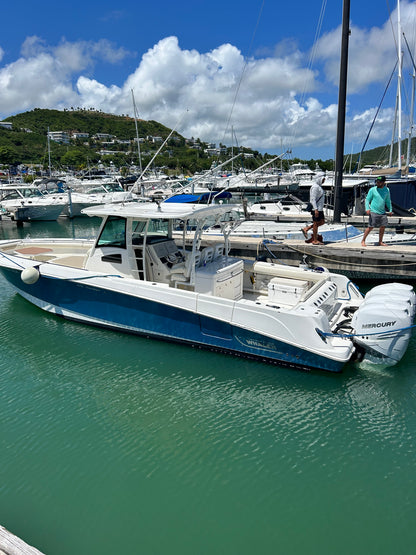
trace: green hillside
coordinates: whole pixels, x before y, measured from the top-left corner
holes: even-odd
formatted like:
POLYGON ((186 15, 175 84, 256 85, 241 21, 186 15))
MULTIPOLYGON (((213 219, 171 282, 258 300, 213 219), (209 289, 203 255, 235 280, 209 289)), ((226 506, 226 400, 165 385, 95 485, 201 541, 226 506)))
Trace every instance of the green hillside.
MULTIPOLYGON (((28 128, 35 133, 46 136, 48 127, 50 131, 60 131, 62 130, 83 132, 92 135, 99 133, 105 133, 112 134, 123 140, 135 138, 135 126, 134 119, 126 116, 120 116, 107 114, 93 110, 64 110, 64 111, 40 109, 34 109, 34 110, 9 117, 4 121, 9 121, 13 123, 13 128, 28 128)), ((166 137, 171 130, 161 124, 154 121, 148 121, 138 120, 138 130, 141 137, 148 135, 161 136, 166 137)))
MULTIPOLYGON (((96 164, 100 161, 106 164, 112 162, 118 167, 126 167, 139 162, 137 147, 135 121, 131 117, 108 114, 94 110, 72 109, 62 110, 37 109, 8 117, 5 121, 11 122, 14 127, 10 130, 0 127, 0 164, 8 166, 20 164, 48 167, 47 131, 57 131, 89 133, 88 139, 75 139, 64 145, 50 140, 51 163, 54 168, 64 168, 80 169, 96 164), (114 137, 115 143, 93 139, 96 133, 108 134, 114 137)), ((198 140, 188 141, 175 131, 155 160, 155 164, 171 173, 180 172, 191 174, 209 168, 215 158, 206 154, 204 150, 208 145, 198 140)), ((167 138, 172 130, 155 121, 137 120, 138 136, 143 140, 140 147, 143 167, 147 165, 161 144, 152 141, 151 137, 167 138)), ((389 156, 389 146, 383 146, 364 152, 361 158, 360 166, 367 164, 387 164, 389 156)), ((271 157, 244 147, 243 152, 250 153, 251 157, 241 162, 247 170, 258 167, 271 157)), ((334 160, 312 160, 306 161, 313 170, 317 164, 324 170, 334 170, 334 160)), ((345 157, 345 169, 355 169, 359 154, 345 157)), ((218 160, 223 161, 231 157, 231 148, 224 148, 218 160)), ((287 169, 289 163, 301 161, 297 159, 283 161, 283 167, 287 169)), ((414 151, 416 139, 412 139, 412 150, 414 151)), ((397 156, 394 148, 393 159, 397 156)))
MULTIPOLYGON (((8 117, 4 121, 11 122, 13 126, 11 130, 0 127, 0 164, 9 165, 23 164, 48 166, 47 131, 64 131, 70 134, 74 132, 90 134, 88 138, 72 140, 67 144, 60 144, 50 140, 51 163, 54 168, 69 168, 79 169, 96 164, 100 161, 105 164, 111 161, 118 167, 138 164, 139 159, 137 146, 135 121, 131 117, 108 114, 93 110, 73 109, 63 111, 42 109, 35 109, 31 111, 8 117), (93 137, 98 133, 111 135, 115 142, 99 140, 93 137), (100 153, 105 148, 106 154, 100 153)), ((189 142, 175 131, 157 157, 156 165, 171 170, 191 173, 209 168, 214 159, 203 152, 207 145, 198 140, 189 142)), ((143 140, 140 146, 143 168, 147 165, 161 145, 161 141, 155 143, 151 137, 159 137, 164 141, 172 130, 155 121, 137 120, 138 136, 143 140)), ((249 170, 263 164, 263 156, 248 149, 244 150, 253 154, 253 158, 246 161, 245 165, 249 170)), ((222 160, 229 158, 230 149, 223 152, 222 160)))
MULTIPOLYGON (((364 151, 361 156, 360 167, 371 164, 388 165, 390 154, 390 145, 384 145, 370 150, 364 151)), ((351 156, 345 156, 345 166, 348 168, 350 164, 350 158, 352 159, 351 166, 353 169, 359 160, 359 153, 356 153, 351 156)), ((392 164, 393 166, 397 165, 397 143, 393 144, 392 159, 392 164)), ((406 158, 407 150, 407 140, 402 142, 402 155, 406 158)), ((411 152, 415 153, 416 145, 416 138, 411 138, 411 152)))

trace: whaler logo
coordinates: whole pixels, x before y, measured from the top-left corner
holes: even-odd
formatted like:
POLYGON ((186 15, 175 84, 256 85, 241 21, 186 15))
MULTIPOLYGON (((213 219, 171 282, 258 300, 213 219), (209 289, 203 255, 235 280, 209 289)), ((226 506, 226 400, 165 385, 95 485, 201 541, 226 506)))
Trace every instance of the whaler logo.
POLYGON ((255 340, 247 337, 245 341, 248 346, 261 348, 272 349, 274 348, 273 344, 268 342, 263 342, 255 340))
POLYGON ((252 338, 246 338, 242 339, 238 337, 236 337, 237 340, 243 345, 244 345, 255 348, 262 349, 270 351, 274 351, 276 350, 275 346, 272 342, 268 342, 266 339, 264 342, 256 340, 252 338))
POLYGON ((382 322, 363 324, 362 327, 365 328, 372 328, 389 327, 394 326, 395 323, 396 325, 396 321, 390 321, 388 322, 382 322))

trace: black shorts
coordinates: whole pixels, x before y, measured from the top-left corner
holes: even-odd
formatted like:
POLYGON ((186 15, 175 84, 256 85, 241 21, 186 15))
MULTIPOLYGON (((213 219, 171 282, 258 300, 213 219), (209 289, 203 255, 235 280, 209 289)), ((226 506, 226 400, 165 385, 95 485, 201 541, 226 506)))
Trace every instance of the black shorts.
POLYGON ((324 213, 323 211, 319 211, 317 216, 315 210, 312 210, 311 213, 312 217, 312 221, 315 222, 319 222, 324 220, 324 213))
POLYGON ((388 223, 388 219, 386 214, 379 214, 371 212, 370 211, 369 220, 369 227, 386 227, 388 223))

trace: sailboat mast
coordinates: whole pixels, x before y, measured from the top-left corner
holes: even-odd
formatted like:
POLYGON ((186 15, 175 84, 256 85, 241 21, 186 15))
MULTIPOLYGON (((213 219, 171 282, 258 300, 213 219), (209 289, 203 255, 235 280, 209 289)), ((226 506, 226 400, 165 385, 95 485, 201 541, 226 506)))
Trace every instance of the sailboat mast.
POLYGON ((412 91, 411 102, 410 117, 410 121, 408 135, 407 151, 406 162, 406 169, 408 174, 410 162, 411 145, 411 141, 413 129, 413 115, 414 111, 415 93, 415 84, 416 74, 415 69, 413 69, 412 82, 412 91))
POLYGON ((395 114, 392 131, 390 147, 389 162, 389 167, 393 167, 393 154, 394 142, 396 134, 397 117, 398 113, 398 91, 396 92, 395 109, 394 114, 395 114))
POLYGON ((49 177, 51 177, 51 161, 50 142, 50 133, 49 128, 48 126, 47 134, 47 138, 48 156, 48 163, 49 173, 49 177))
POLYGON ((336 148, 335 173, 334 208, 334 222, 341 222, 341 203, 342 185, 343 163, 344 147, 345 125, 346 101, 347 78, 348 58, 348 48, 350 29, 349 30, 350 10, 350 0, 343 0, 342 38, 341 43, 341 53, 340 74, 339 89, 338 112, 336 148))
MULTIPOLYGON (((232 125, 231 130, 231 142, 232 140, 231 149, 231 156, 233 160, 233 152, 234 134, 234 130, 232 125)), ((234 174, 234 163, 232 160, 232 167, 231 172, 233 176, 234 174)))
POLYGON ((137 117, 137 113, 134 95, 133 89, 131 89, 133 105, 134 113, 135 128, 136 132, 136 136, 138 151, 139 164, 140 174, 142 174, 142 162, 141 157, 140 144, 138 132, 137 117))
POLYGON ((401 27, 400 4, 400 0, 398 0, 397 4, 398 16, 398 134, 397 147, 398 157, 398 171, 402 172, 401 171, 402 166, 401 155, 402 127, 401 110, 401 92, 402 70, 402 58, 401 27))

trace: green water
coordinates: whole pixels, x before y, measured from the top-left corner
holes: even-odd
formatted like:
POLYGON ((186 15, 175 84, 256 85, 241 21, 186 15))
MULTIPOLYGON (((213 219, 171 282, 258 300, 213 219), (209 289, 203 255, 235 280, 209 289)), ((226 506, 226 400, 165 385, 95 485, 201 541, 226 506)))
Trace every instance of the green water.
MULTIPOLYGON (((124 335, 63 320, 43 312, 22 299, 1 278, 0 297, 0 423, 0 524, 48 555, 181 554, 406 554, 415 552, 414 509, 416 505, 416 341, 415 337, 403 361, 395 369, 367 369, 349 365, 343 374, 304 373, 181 346, 124 335)), ((23 229, 0 223, 0 237, 35 235, 88 236, 95 230, 92 220, 25 225, 23 229)))

